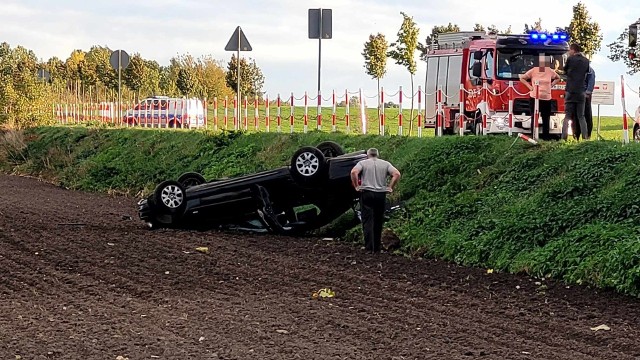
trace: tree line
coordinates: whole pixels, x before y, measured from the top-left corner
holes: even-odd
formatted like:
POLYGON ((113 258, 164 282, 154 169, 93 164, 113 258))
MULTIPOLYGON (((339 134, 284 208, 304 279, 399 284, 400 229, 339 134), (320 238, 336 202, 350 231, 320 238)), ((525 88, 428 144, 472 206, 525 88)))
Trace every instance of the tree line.
MULTIPOLYGON (((64 60, 54 56, 46 61, 39 61, 35 53, 21 46, 13 48, 4 41, 0 46, 0 124, 8 123, 15 127, 21 124, 27 125, 51 114, 53 102, 86 102, 113 101, 117 100, 118 80, 118 72, 113 69, 109 61, 112 50, 104 46, 93 46, 87 51, 75 50, 64 60), (48 79, 40 79, 37 75, 39 70, 46 70, 49 75, 48 79)), ((225 64, 209 55, 196 58, 190 54, 180 55, 171 58, 168 65, 164 66, 153 60, 145 59, 137 52, 130 57, 130 64, 121 72, 123 98, 132 101, 154 95, 199 97, 208 99, 229 97, 233 99, 237 83, 238 59, 234 56, 225 64)), ((261 96, 265 78, 261 70, 253 59, 242 58, 240 62, 241 78, 240 85, 243 95, 250 97, 261 96)))

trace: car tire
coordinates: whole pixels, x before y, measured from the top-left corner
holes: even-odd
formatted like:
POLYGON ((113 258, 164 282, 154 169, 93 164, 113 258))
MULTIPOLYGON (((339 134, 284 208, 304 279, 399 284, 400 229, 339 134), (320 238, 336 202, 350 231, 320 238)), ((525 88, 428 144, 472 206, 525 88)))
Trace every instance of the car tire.
POLYGON ((324 154, 325 158, 335 157, 340 156, 345 154, 345 152, 342 147, 338 144, 332 141, 326 141, 317 145, 316 148, 318 149, 324 154))
POLYGON ((160 209, 162 213, 174 215, 178 215, 182 213, 186 206, 186 191, 180 182, 169 180, 161 183, 157 186, 154 192, 154 199, 156 206, 160 209))
POLYGON ((195 172, 188 172, 183 174, 179 177, 177 181, 186 189, 195 186, 200 185, 206 182, 205 178, 200 174, 195 172))
POLYGON ((290 170, 293 178, 302 185, 317 185, 324 179, 326 179, 326 174, 328 166, 324 154, 318 148, 309 146, 307 147, 303 147, 295 152, 291 160, 290 170))

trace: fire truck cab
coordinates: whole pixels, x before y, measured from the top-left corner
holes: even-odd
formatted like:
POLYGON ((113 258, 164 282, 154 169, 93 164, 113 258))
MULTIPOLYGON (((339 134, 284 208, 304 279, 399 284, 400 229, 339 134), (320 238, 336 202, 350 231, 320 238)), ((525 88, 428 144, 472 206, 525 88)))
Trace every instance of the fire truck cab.
MULTIPOLYGON (((459 121, 461 97, 464 108, 462 125, 465 131, 478 135, 483 134, 483 115, 487 115, 485 134, 509 133, 509 110, 512 105, 512 132, 517 133, 532 133, 532 112, 530 108, 530 100, 529 89, 519 81, 519 76, 538 64, 539 56, 545 56, 547 61, 563 80, 552 88, 550 135, 561 136, 564 114, 564 101, 565 87, 563 70, 569 48, 566 35, 560 34, 495 35, 482 32, 459 32, 439 34, 437 44, 431 45, 426 56, 427 64, 425 93, 426 97, 425 107, 426 113, 425 127, 437 127, 437 92, 439 88, 442 92, 442 134, 459 134, 461 122, 459 121), (513 83, 513 90, 508 88, 513 83)), ((538 129, 541 133, 542 118, 539 118, 538 129)))

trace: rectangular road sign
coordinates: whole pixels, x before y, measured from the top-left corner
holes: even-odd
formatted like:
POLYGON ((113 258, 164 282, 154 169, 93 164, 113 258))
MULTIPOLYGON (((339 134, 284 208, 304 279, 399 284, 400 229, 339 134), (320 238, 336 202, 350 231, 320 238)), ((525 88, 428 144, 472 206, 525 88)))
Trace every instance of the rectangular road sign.
POLYGON ((615 105, 615 97, 614 92, 615 86, 615 82, 611 81, 596 81, 593 92, 592 97, 592 105, 615 105))
POLYGON ((322 32, 322 39, 332 39, 332 9, 309 9, 308 15, 309 17, 308 26, 308 31, 309 39, 320 39, 320 32, 322 32))

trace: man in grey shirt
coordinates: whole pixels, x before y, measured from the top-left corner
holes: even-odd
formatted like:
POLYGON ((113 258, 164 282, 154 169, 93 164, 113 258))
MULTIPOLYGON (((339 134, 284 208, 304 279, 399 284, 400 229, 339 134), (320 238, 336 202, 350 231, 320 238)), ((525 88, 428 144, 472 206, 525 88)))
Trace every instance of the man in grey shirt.
POLYGON ((351 176, 352 184, 361 194, 360 199, 365 249, 374 253, 381 251, 381 238, 386 200, 386 193, 392 192, 400 177, 400 172, 392 165, 387 161, 378 158, 378 149, 372 148, 367 151, 368 158, 359 162, 351 171, 351 176), (387 177, 392 176, 391 182, 387 185, 387 177))

